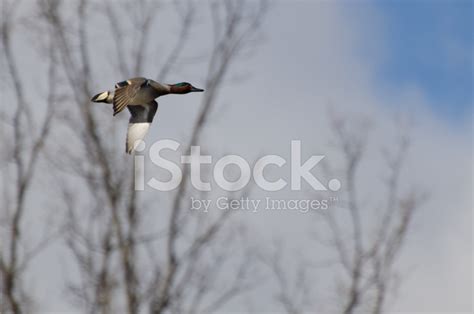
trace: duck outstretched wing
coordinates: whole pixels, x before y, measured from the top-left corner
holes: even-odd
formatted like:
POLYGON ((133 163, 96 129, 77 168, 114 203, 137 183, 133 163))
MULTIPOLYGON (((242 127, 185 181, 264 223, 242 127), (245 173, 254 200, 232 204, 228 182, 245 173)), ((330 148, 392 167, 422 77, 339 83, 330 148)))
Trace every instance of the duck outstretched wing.
POLYGON ((148 82, 147 78, 137 77, 139 78, 134 78, 124 81, 116 83, 115 87, 116 87, 114 95, 113 102, 114 116, 123 110, 127 106, 128 106, 133 99, 144 84, 145 86, 148 82))
POLYGON ((129 155, 135 150, 137 145, 143 140, 147 133, 155 115, 159 104, 155 101, 148 103, 149 104, 128 106, 131 116, 129 122, 127 133, 126 146, 126 151, 129 155))

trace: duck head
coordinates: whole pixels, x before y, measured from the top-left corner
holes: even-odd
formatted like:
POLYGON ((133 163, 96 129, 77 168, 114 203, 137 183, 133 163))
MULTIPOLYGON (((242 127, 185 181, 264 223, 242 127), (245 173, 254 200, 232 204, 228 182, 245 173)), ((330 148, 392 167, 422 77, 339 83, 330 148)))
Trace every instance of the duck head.
POLYGON ((170 86, 170 93, 175 94, 185 94, 193 92, 203 92, 204 90, 193 86, 189 83, 185 82, 181 82, 183 83, 179 83, 171 85, 170 86))

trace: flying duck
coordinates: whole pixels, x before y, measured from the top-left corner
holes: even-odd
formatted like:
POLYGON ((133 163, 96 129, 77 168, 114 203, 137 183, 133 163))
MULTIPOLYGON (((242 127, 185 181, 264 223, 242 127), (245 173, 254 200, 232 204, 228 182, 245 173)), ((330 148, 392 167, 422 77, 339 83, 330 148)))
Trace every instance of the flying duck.
POLYGON ((158 107, 158 103, 154 100, 161 96, 169 94, 186 94, 192 92, 202 92, 205 90, 197 88, 186 82, 171 85, 159 83, 153 80, 142 77, 138 77, 117 83, 114 91, 108 91, 100 93, 92 97, 91 101, 96 102, 113 103, 114 116, 121 112, 126 106, 131 114, 127 132, 126 149, 126 153, 130 154, 135 150, 139 140, 143 140, 152 122, 158 107))

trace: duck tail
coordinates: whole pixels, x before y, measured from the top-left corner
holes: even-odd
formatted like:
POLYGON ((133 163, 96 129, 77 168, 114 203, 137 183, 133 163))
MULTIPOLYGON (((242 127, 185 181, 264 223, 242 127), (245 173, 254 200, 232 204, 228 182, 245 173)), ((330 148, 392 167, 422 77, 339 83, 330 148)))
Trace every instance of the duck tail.
POLYGON ((108 103, 113 103, 113 93, 109 91, 107 91, 98 94, 92 97, 91 100, 92 102, 101 103, 99 102, 108 103))

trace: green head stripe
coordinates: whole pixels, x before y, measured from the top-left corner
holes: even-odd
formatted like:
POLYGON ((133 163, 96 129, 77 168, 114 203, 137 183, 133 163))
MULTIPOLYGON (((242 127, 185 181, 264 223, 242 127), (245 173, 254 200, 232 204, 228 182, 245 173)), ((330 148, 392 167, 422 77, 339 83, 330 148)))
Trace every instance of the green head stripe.
POLYGON ((182 82, 174 85, 180 87, 181 87, 189 85, 190 84, 186 82, 182 82))

